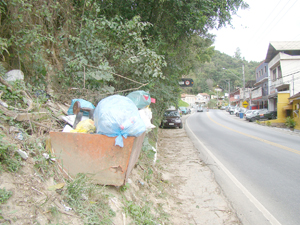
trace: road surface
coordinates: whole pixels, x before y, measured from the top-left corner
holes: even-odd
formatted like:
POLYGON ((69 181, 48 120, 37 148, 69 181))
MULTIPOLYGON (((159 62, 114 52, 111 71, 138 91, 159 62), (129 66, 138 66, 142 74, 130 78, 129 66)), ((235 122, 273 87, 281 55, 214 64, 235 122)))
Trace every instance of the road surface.
POLYGON ((243 224, 275 224, 294 225, 300 223, 300 135, 294 132, 286 131, 282 129, 268 127, 248 122, 224 111, 218 110, 209 110, 209 112, 197 112, 193 114, 186 120, 185 129, 202 155, 203 160, 207 162, 216 175, 216 179, 221 186, 242 220, 243 224))

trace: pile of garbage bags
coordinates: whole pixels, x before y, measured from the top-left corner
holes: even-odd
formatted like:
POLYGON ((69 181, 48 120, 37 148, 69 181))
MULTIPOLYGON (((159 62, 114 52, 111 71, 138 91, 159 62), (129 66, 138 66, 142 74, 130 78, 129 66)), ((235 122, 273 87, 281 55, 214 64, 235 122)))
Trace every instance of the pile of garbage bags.
POLYGON ((64 128, 63 132, 90 133, 90 134, 95 133, 105 135, 111 137, 116 137, 115 144, 123 148, 123 138, 127 138, 127 136, 132 136, 137 137, 144 133, 146 130, 156 127, 151 123, 152 113, 149 107, 150 103, 156 101, 150 97, 150 94, 144 91, 134 91, 127 95, 128 96, 114 95, 110 96, 103 99, 98 103, 96 107, 91 103, 82 99, 73 99, 70 107, 68 111, 68 116, 64 118, 72 127, 68 125, 64 128), (76 118, 78 121, 78 111, 80 110, 74 108, 78 101, 83 114, 82 118, 80 118, 80 122, 76 123, 76 118), (73 110, 77 112, 75 116, 73 110))

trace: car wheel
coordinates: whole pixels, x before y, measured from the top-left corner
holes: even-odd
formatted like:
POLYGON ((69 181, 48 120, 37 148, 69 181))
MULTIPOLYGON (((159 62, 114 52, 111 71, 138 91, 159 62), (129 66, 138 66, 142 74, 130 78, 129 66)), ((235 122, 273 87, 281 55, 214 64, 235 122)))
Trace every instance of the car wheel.
POLYGON ((179 127, 181 130, 183 127, 182 123, 179 127))

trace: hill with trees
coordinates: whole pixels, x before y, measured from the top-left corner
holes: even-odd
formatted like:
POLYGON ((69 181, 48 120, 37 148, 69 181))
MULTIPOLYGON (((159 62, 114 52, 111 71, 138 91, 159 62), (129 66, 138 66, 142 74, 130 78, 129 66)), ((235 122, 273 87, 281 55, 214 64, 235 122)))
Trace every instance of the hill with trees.
POLYGON ((192 69, 187 76, 193 78, 194 82, 193 87, 189 88, 184 88, 182 91, 192 94, 205 93, 215 94, 213 89, 218 85, 224 90, 228 93, 228 82, 230 82, 230 87, 231 91, 238 87, 243 87, 243 80, 242 82, 243 75, 243 70, 242 66, 244 65, 245 84, 246 82, 251 80, 255 80, 255 69, 261 62, 250 61, 250 63, 241 57, 239 49, 237 49, 235 56, 230 56, 224 53, 215 50, 209 62, 196 65, 199 66, 192 69))
POLYGON ((180 92, 179 79, 196 67, 202 70, 213 80, 221 75, 221 70, 208 74, 207 72, 216 70, 211 63, 202 68, 198 66, 210 60, 213 54, 213 36, 208 32, 214 28, 218 28, 230 24, 231 16, 236 13, 238 9, 247 7, 246 3, 240 0, 226 1, 204 1, 194 0, 187 2, 175 0, 162 1, 158 0, 112 0, 108 1, 88 0, 52 0, 48 1, 38 0, 12 0, 8 1, 2 0, 0 4, 1 28, 0 44, 1 64, 1 77, 7 70, 18 69, 24 71, 26 83, 30 84, 28 91, 44 90, 54 98, 69 102, 71 97, 82 97, 94 103, 107 96, 118 93, 125 94, 133 90, 140 89, 150 92, 152 97, 157 99, 157 103, 152 107, 156 118, 160 118, 165 108, 172 104, 177 104, 180 92))

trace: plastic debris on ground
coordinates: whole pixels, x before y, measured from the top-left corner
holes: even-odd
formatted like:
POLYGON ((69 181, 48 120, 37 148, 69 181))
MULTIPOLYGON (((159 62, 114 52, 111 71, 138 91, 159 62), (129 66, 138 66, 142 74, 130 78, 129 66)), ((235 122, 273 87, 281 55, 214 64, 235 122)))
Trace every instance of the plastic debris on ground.
POLYGON ((28 158, 28 154, 24 151, 20 149, 16 150, 23 159, 26 160, 28 158))
POLYGON ((126 96, 126 97, 132 100, 138 109, 141 109, 151 104, 151 99, 150 94, 144 91, 135 91, 130 93, 126 96))
POLYGON ((90 119, 85 120, 81 121, 77 124, 76 129, 70 131, 70 132, 75 133, 94 133, 96 130, 96 128, 94 124, 94 121, 90 119))
POLYGON ((149 129, 151 129, 157 127, 151 123, 152 115, 151 109, 147 107, 142 109, 141 110, 140 108, 139 113, 146 126, 147 131, 149 129))
POLYGON ((120 145, 118 146, 123 147, 123 137, 127 139, 127 136, 133 136, 137 137, 146 131, 146 127, 140 115, 137 107, 134 102, 130 99, 126 97, 118 95, 112 95, 101 100, 95 109, 94 114, 94 120, 96 128, 97 133, 106 135, 110 137, 116 137, 115 141, 115 145, 120 145))
MULTIPOLYGON (((72 115, 74 114, 73 111, 73 107, 75 102, 78 101, 79 101, 81 107, 84 108, 88 108, 95 109, 95 106, 90 102, 83 99, 72 99, 71 104, 71 105, 68 110, 68 112, 67 110, 68 115, 72 115)), ((83 114, 85 116, 89 116, 89 112, 84 111, 83 114)))
MULTIPOLYGON (((67 116, 62 116, 61 118, 65 121, 72 126, 73 126, 73 125, 75 121, 76 115, 69 115, 67 116)), ((82 116, 81 122, 82 121, 89 119, 90 118, 86 116, 82 116)))
POLYGON ((66 125, 63 130, 62 132, 72 132, 70 131, 74 130, 71 126, 67 125, 66 125))

